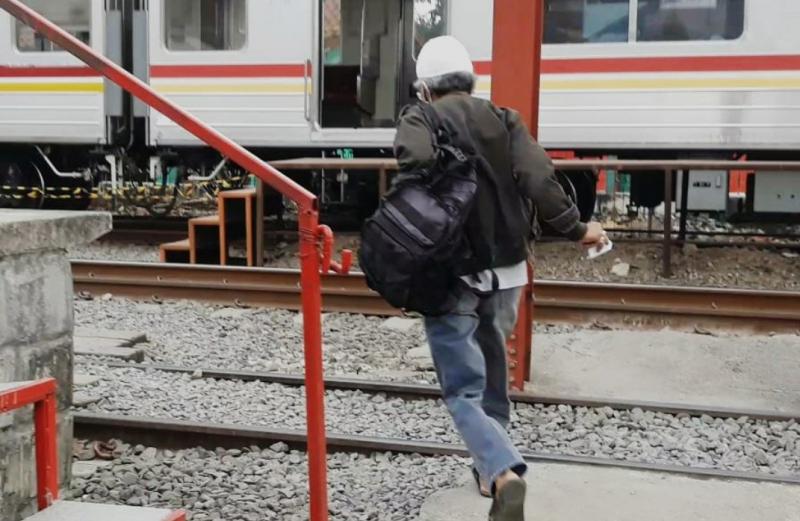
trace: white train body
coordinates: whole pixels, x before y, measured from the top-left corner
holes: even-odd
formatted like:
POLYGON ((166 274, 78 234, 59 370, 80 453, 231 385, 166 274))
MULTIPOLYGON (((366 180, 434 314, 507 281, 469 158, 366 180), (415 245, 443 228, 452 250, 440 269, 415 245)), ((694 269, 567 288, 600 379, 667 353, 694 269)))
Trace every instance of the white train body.
MULTIPOLYGON (((386 147, 392 143, 392 121, 405 101, 413 67, 410 41, 414 31, 406 21, 414 8, 412 0, 198 0, 151 0, 138 3, 133 31, 135 68, 159 91, 239 142, 252 147, 386 147), (326 119, 327 77, 340 72, 342 85, 353 85, 361 121, 343 109, 338 116, 326 119), (341 50, 337 65, 326 64, 325 19, 331 8, 339 10, 341 50), (229 49, 198 50, 215 45, 229 49)), ((584 12, 584 33, 594 16, 619 17, 627 9, 627 41, 545 44, 544 51, 540 140, 549 148, 609 150, 652 149, 691 150, 797 150, 800 144, 800 33, 793 26, 800 17, 800 4, 794 0, 744 0, 741 34, 726 40, 713 35, 709 39, 688 41, 638 41, 637 16, 643 11, 638 2, 585 0, 553 0, 550 4, 565 2, 584 12)), ((0 15, 0 37, 0 142, 109 144, 113 139, 108 116, 119 114, 119 92, 65 52, 22 52, 19 44, 30 45, 31 34, 20 34, 9 14, 0 15)), ((462 40, 473 54, 479 76, 476 95, 489 96, 491 85, 492 0, 449 0, 444 18, 446 31, 462 40)), ((64 4, 90 3, 90 41, 94 49, 118 53, 120 30, 113 0, 68 0, 64 4)), ((193 137, 159 114, 137 104, 136 115, 146 118, 148 146, 199 145, 193 137)), ((727 0, 656 0, 662 10, 694 9, 698 16, 727 0)), ((47 4, 48 15, 62 2, 30 1, 35 7, 47 4)))
MULTIPOLYGON (((100 76, 71 56, 63 52, 41 52, 24 50, 27 44, 30 48, 48 44, 35 36, 32 30, 18 23, 6 11, 0 10, 0 141, 15 143, 58 143, 81 144, 106 142, 106 109, 104 81, 100 76)), ((87 29, 94 35, 104 35, 106 19, 103 2, 92 2, 83 16, 87 29)), ((105 39, 92 37, 92 47, 100 52, 105 50, 105 39)), ((66 18, 58 3, 54 3, 56 17, 66 18)))
MULTIPOLYGON (((413 98, 414 54, 428 37, 451 33, 469 47, 478 77, 475 95, 491 96, 493 0, 58 0, 23 0, 228 136, 268 158, 359 150, 359 154, 389 155, 397 114, 413 98)), ((800 33, 794 26, 800 18, 800 1, 788 0, 545 0, 545 40, 542 63, 540 141, 550 149, 573 151, 580 155, 608 154, 623 157, 704 157, 797 158, 800 140, 800 33)), ((0 11, 0 181, 0 185, 40 187, 86 182, 155 179, 172 164, 207 173, 219 161, 194 137, 7 15, 0 11), (52 163, 35 145, 50 145, 52 163), (59 169, 81 172, 67 177, 59 169)), ((757 179, 754 209, 800 213, 800 175, 787 180, 762 175, 757 179)), ((585 176, 576 182, 589 210, 593 202, 593 179, 585 176)), ((718 172, 714 190, 727 194, 726 173, 718 172)), ((360 184, 359 202, 374 198, 360 184)), ((695 192, 712 190, 693 182, 695 192)), ((350 197, 341 186, 341 203, 350 197)), ((662 190, 657 182, 644 191, 662 190)))

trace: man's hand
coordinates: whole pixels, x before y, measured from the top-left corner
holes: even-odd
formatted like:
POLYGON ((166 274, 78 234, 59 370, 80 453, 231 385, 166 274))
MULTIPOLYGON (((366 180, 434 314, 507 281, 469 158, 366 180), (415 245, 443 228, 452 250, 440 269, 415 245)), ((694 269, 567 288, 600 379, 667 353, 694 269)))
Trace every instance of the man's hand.
POLYGON ((587 247, 592 247, 607 241, 607 236, 599 222, 589 222, 587 225, 587 230, 584 236, 581 240, 581 244, 587 247))

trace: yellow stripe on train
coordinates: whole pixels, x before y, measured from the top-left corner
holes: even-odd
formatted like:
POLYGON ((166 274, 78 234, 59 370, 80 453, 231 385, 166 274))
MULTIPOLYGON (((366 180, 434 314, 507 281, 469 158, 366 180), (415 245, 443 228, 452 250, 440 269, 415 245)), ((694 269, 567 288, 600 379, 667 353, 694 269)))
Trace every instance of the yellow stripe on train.
POLYGON ((16 92, 33 93, 104 93, 104 83, 99 83, 60 82, 46 83, 37 83, 33 82, 23 83, 0 82, 0 93, 12 93, 16 92))
POLYGON ((165 94, 216 94, 220 95, 227 94, 294 94, 301 95, 306 91, 310 93, 310 85, 307 89, 301 84, 194 84, 186 83, 188 84, 155 84, 154 87, 158 92, 165 94))
MULTIPOLYGON (((549 79, 545 77, 540 84, 543 91, 582 91, 645 90, 675 90, 679 89, 708 90, 750 89, 779 90, 783 89, 790 90, 800 89, 800 77, 745 78, 634 78, 618 79, 614 78, 582 79, 549 79)), ((480 79, 476 91, 487 93, 491 91, 491 79, 480 79)))

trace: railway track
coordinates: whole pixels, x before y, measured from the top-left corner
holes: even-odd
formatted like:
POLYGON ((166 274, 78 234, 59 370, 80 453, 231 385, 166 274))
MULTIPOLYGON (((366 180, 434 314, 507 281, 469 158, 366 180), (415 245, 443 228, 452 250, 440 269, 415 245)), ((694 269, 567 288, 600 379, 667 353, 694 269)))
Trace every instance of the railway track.
MULTIPOLYGON (((513 403, 549 405, 566 405, 577 407, 597 408, 608 407, 619 410, 631 410, 635 409, 675 415, 701 416, 705 415, 717 418, 731 418, 735 419, 745 417, 755 420, 776 421, 800 421, 800 417, 795 414, 761 410, 711 407, 662 402, 609 400, 600 398, 569 396, 546 396, 524 391, 511 391, 510 397, 513 403)), ((251 382, 255 381, 265 383, 300 387, 306 385, 302 374, 289 374, 270 372, 261 372, 144 364, 107 362, 103 364, 111 368, 120 368, 158 371, 172 373, 192 375, 196 377, 220 380, 251 382)), ((391 397, 425 400, 441 398, 441 390, 437 385, 405 383, 355 378, 329 376, 325 380, 325 389, 332 390, 359 391, 364 393, 375 394, 381 393, 391 397)))
MULTIPOLYGON (((595 324, 601 327, 621 325, 651 328, 669 327, 686 330, 765 332, 797 332, 800 327, 800 293, 794 292, 568 282, 558 281, 535 281, 535 317, 539 321, 595 324)), ((71 264, 75 291, 86 296, 97 296, 107 293, 126 297, 151 300, 186 299, 236 306, 300 309, 299 272, 295 270, 145 263, 102 262, 73 260, 71 264)), ((361 274, 329 275, 323 277, 323 307, 327 311, 382 315, 400 314, 368 288, 361 274)))
MULTIPOLYGON (((281 441, 291 447, 303 450, 307 447, 307 435, 303 431, 240 425, 79 412, 73 415, 76 437, 89 440, 121 439, 128 443, 139 443, 160 448, 179 449, 191 448, 199 446, 207 449, 248 447, 252 445, 265 446, 281 441)), ((733 471, 722 469, 693 467, 622 460, 599 457, 543 453, 522 451, 523 458, 530 463, 550 463, 577 464, 638 470, 716 479, 731 479, 758 482, 790 484, 800 484, 800 476, 790 475, 774 475, 766 473, 733 471)), ((328 450, 332 452, 416 454, 426 456, 469 456, 466 448, 460 444, 329 433, 327 439, 328 450)))

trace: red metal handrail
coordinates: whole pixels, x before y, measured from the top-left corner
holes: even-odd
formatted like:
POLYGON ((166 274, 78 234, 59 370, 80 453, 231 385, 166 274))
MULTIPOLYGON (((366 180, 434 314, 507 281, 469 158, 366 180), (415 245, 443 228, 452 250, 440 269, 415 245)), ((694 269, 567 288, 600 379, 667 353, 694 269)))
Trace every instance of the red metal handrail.
POLYGON ((346 271, 349 254, 345 252, 345 258, 341 265, 330 261, 330 243, 329 230, 319 228, 318 202, 316 196, 223 135, 157 93, 146 84, 111 61, 17 0, 0 0, 2 8, 124 89, 245 169, 299 205, 299 223, 302 301, 304 338, 309 471, 310 517, 312 521, 328 520, 326 442, 324 411, 324 389, 321 332, 321 289, 320 272, 321 256, 326 256, 325 264, 335 270, 346 271))
POLYGON ((56 381, 52 377, 42 380, 20 383, 20 385, 0 392, 0 414, 34 404, 35 444, 37 488, 37 501, 38 509, 42 510, 50 506, 58 497, 58 462, 56 436, 56 381))

